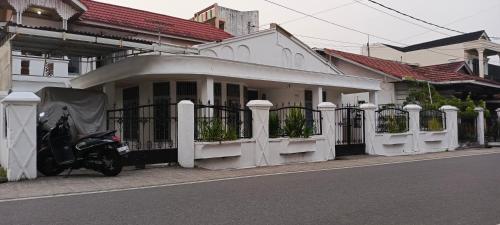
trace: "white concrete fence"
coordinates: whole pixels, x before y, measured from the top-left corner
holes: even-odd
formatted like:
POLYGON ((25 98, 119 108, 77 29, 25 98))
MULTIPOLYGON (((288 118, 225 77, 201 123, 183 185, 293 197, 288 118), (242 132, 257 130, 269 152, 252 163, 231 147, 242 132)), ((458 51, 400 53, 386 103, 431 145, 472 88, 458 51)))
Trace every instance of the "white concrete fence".
MULTIPOLYGON (((195 142, 194 131, 194 104, 189 101, 183 101, 178 104, 178 161, 182 167, 191 168, 196 166, 212 169, 244 168, 279 165, 292 163, 315 162, 334 160, 336 156, 335 151, 336 130, 335 105, 328 102, 319 103, 318 109, 322 114, 322 133, 308 138, 290 138, 286 137, 274 138, 269 138, 269 111, 272 106, 271 102, 262 100, 250 101, 247 105, 252 112, 252 138, 221 142, 195 142)), ((33 179, 37 177, 36 162, 36 126, 37 114, 36 107, 40 99, 32 93, 11 93, 2 100, 0 106, 0 164, 7 172, 8 181, 16 181, 24 179, 33 179)), ((363 104, 360 109, 365 110, 365 133, 366 153, 373 155, 403 155, 442 151, 451 151, 458 148, 458 134, 457 115, 458 109, 452 106, 443 106, 440 110, 446 113, 446 127, 444 131, 429 132, 421 131, 419 127, 419 114, 422 107, 415 105, 407 105, 404 109, 410 112, 410 120, 409 131, 398 134, 376 133, 376 106, 372 104, 363 104)), ((478 143, 484 145, 484 110, 477 108, 478 116, 477 121, 478 143)))

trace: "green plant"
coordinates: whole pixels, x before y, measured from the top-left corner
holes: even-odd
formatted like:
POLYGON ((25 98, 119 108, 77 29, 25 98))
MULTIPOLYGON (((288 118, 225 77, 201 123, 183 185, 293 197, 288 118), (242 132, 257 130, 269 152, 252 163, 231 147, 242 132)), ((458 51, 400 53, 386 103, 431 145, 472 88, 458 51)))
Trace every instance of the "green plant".
POLYGON ((2 167, 0 167, 0 178, 6 178, 7 176, 7 174, 4 168, 2 167))
POLYGON ((443 125, 441 120, 437 118, 433 118, 426 122, 428 123, 427 126, 430 132, 431 131, 442 131, 443 129, 443 125))
POLYGON ((396 117, 392 116, 387 118, 387 129, 388 133, 402 133, 406 131, 406 122, 401 120, 398 120, 396 117))
POLYGON ((291 108, 288 113, 287 118, 285 121, 284 132, 291 138, 298 138, 300 137, 307 138, 311 136, 313 132, 313 128, 309 127, 307 127, 307 121, 305 115, 303 114, 301 109, 297 108, 291 108))
POLYGON ((280 136, 281 134, 280 122, 279 120, 278 113, 274 112, 270 112, 269 117, 269 137, 271 138, 275 138, 280 136))
POLYGON ((210 121, 202 121, 199 125, 199 139, 201 140, 210 142, 223 141, 237 140, 238 138, 238 133, 236 129, 232 128, 225 129, 224 125, 220 119, 214 119, 210 121))

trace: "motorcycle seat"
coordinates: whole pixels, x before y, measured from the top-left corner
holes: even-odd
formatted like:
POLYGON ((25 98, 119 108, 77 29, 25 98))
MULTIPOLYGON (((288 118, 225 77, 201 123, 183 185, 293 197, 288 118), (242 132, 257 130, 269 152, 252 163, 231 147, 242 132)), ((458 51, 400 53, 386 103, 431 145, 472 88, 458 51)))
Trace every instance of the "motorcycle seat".
POLYGON ((106 131, 102 132, 98 132, 82 135, 78 135, 77 142, 82 140, 84 139, 93 138, 97 138, 105 136, 108 136, 113 134, 117 132, 115 131, 106 131))

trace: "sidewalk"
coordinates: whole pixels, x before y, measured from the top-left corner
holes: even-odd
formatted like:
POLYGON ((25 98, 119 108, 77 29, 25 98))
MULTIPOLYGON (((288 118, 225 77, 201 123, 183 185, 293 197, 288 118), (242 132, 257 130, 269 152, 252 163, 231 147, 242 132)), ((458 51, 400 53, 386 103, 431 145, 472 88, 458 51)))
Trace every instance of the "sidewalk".
POLYGON ((291 173, 295 172, 324 170, 377 165, 446 158, 490 154, 500 154, 500 148, 491 148, 489 149, 470 149, 451 152, 435 153, 420 155, 391 157, 371 156, 360 156, 346 157, 333 161, 317 163, 298 164, 281 166, 234 170, 213 171, 201 169, 186 169, 178 167, 156 166, 143 170, 135 170, 132 168, 125 169, 118 177, 104 177, 91 171, 79 171, 67 178, 62 176, 54 177, 42 177, 35 180, 0 184, 0 200, 7 199, 34 197, 89 192, 112 190, 152 186, 174 184, 251 176, 260 176, 279 173, 291 173))

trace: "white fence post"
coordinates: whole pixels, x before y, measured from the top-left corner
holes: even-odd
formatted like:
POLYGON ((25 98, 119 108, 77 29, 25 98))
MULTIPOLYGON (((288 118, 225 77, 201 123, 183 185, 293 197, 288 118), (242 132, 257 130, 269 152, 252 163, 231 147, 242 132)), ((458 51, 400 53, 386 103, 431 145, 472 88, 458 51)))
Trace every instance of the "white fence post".
POLYGON ((412 150, 413 152, 426 151, 425 149, 420 149, 419 143, 420 129, 420 112, 422 109, 422 107, 418 105, 412 104, 408 104, 410 105, 406 105, 403 109, 409 112, 409 132, 412 133, 413 141, 412 146, 412 150))
POLYGON ((375 155, 376 151, 375 152, 374 144, 376 132, 376 117, 375 112, 377 108, 377 106, 373 104, 369 103, 365 104, 362 104, 359 108, 365 111, 365 137, 366 153, 370 155, 375 155))
POLYGON ((2 146, 0 146, 1 162, 2 166, 6 169, 8 181, 18 181, 24 179, 35 179, 37 175, 36 155, 37 151, 37 136, 36 132, 37 120, 37 105, 40 101, 40 98, 31 92, 14 92, 3 99, 1 103, 3 112, 1 113, 2 131, 0 132, 2 141, 2 146))
POLYGON ((440 110, 444 112, 446 117, 446 122, 445 120, 447 133, 446 136, 447 144, 447 149, 451 151, 455 150, 459 147, 458 140, 458 108, 449 105, 445 105, 440 108, 440 110))
POLYGON ((256 142, 256 160, 255 162, 257 167, 260 166, 266 166, 270 165, 269 139, 269 111, 273 104, 266 100, 252 100, 247 105, 252 112, 252 135, 256 142))
POLYGON ((185 168, 193 168, 194 166, 195 155, 194 152, 194 131, 195 127, 194 120, 194 105, 191 101, 187 100, 182 100, 178 105, 178 159, 179 165, 185 168))
POLYGON ((324 160, 334 160, 336 156, 335 147, 336 144, 335 124, 336 119, 335 116, 336 105, 332 103, 328 102, 323 102, 318 105, 318 110, 320 110, 322 115, 322 135, 326 137, 328 150, 324 152, 324 160))
POLYGON ((474 110, 479 113, 478 114, 476 121, 477 129, 477 140, 479 145, 484 146, 485 144, 485 135, 484 130, 485 132, 484 123, 484 109, 480 107, 476 107, 474 110))

